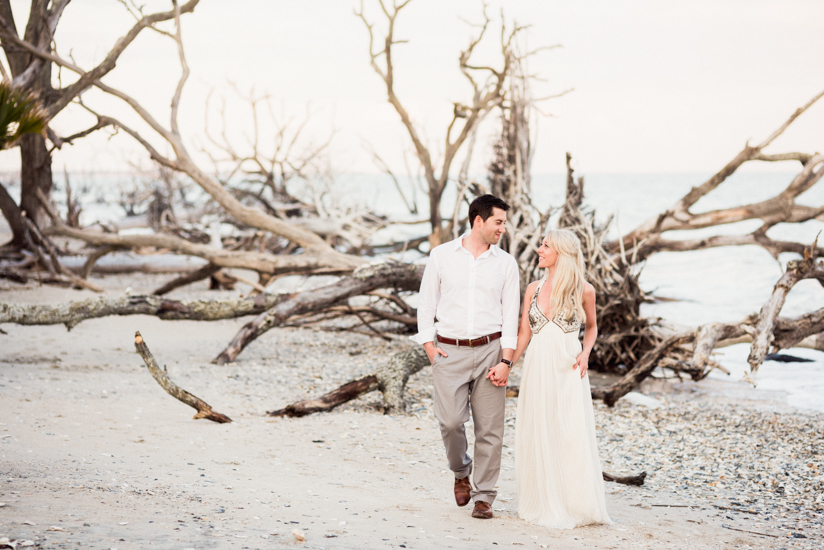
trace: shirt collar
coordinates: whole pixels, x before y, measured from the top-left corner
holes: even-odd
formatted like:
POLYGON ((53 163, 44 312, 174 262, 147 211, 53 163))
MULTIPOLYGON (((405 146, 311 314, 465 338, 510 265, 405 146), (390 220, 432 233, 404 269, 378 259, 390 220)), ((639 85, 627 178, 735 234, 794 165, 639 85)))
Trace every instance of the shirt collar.
MULTIPOLYGON (((457 251, 463 248, 462 240, 469 237, 470 232, 468 232, 451 242, 453 251, 457 251)), ((489 250, 491 254, 496 256, 498 255, 499 247, 496 245, 490 245, 489 250)))

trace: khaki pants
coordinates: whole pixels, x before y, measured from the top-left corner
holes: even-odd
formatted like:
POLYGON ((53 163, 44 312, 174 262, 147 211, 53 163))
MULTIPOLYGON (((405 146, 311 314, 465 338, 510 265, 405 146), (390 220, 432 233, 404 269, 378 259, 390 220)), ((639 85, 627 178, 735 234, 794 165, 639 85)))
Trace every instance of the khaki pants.
POLYGON ((439 422, 449 466, 457 479, 467 477, 472 467, 474 487, 471 498, 492 504, 497 494, 494 487, 500 473, 501 455, 505 415, 505 387, 495 387, 486 376, 490 368, 500 362, 502 351, 499 339, 485 345, 474 347, 460 347, 436 342, 436 346, 444 350, 449 356, 436 355, 433 365, 434 393, 434 413, 439 422), (474 469, 470 458, 464 424, 469 420, 470 406, 474 424, 475 439, 474 454, 474 469))

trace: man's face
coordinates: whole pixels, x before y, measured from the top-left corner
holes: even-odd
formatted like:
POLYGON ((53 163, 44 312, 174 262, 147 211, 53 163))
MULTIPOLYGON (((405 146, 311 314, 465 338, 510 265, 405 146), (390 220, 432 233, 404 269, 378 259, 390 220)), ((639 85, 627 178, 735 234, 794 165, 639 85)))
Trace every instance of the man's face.
POLYGON ((473 232, 477 231, 484 242, 490 245, 497 244, 501 237, 506 231, 506 212, 499 208, 493 207, 492 215, 485 221, 481 220, 480 216, 476 217, 472 230, 473 232))

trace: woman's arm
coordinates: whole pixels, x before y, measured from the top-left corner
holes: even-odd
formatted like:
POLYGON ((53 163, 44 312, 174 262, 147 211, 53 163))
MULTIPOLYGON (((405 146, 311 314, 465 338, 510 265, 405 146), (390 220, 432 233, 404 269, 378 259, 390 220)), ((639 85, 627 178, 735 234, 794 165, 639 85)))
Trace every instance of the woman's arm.
POLYGON ((526 349, 531 339, 532 334, 529 322, 529 310, 534 292, 537 286, 537 282, 532 282, 527 288, 525 294, 523 311, 521 321, 519 326, 517 346, 512 359, 513 365, 516 364, 526 349))
MULTIPOLYGON (((517 346, 511 360, 513 365, 516 364, 526 348, 531 338, 532 333, 529 324, 529 305, 536 287, 537 287, 537 282, 529 284, 525 292, 523 312, 519 327, 517 341, 517 346)), ((487 376, 495 386, 506 386, 511 368, 507 368, 505 372, 490 371, 487 376)))
POLYGON ((580 368, 581 372, 581 378, 586 376, 588 368, 588 359, 596 340, 598 331, 597 330, 595 299, 595 289, 591 284, 585 283, 583 295, 583 306, 586 317, 582 352, 577 356, 575 364, 573 368, 580 368))

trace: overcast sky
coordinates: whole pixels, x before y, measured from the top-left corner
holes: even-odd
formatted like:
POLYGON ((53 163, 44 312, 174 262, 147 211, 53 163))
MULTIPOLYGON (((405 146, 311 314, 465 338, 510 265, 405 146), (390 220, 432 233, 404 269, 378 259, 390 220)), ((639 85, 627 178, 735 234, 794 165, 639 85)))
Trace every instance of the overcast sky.
MULTIPOLYGON (((538 97, 574 88, 572 93, 542 105, 553 116, 538 120, 538 142, 533 173, 562 173, 565 151, 571 152, 581 173, 706 172, 718 170, 750 140, 757 143, 776 129, 792 112, 824 88, 824 3, 820 0, 563 0, 490 2, 488 10, 495 18, 486 46, 478 52, 478 62, 500 65, 497 44, 502 4, 507 23, 530 24, 529 46, 563 45, 532 58, 530 70, 545 80, 535 85, 538 97)), ((191 76, 182 100, 181 127, 193 152, 202 141, 207 94, 229 101, 229 131, 237 137, 252 128, 232 87, 270 93, 283 117, 303 118, 308 106, 314 114, 305 136, 318 142, 336 130, 331 156, 334 169, 343 172, 376 172, 364 143, 370 144, 400 172, 404 172, 403 153, 411 144, 394 110, 388 105, 382 81, 369 67, 367 31, 352 10, 360 4, 347 0, 235 0, 203 0, 194 13, 183 17, 183 30, 191 76)), ((477 31, 466 22, 480 22, 483 3, 472 0, 413 0, 398 18, 396 36, 410 42, 396 46, 396 92, 436 154, 441 148, 454 101, 470 102, 470 89, 458 70, 458 54, 477 31)), ((164 123, 180 69, 172 41, 146 30, 104 80, 135 97, 164 123)), ((99 62, 134 22, 117 0, 74 0, 67 8, 56 37, 57 51, 87 69, 99 62)), ((55 170, 88 171, 126 170, 130 163, 147 163, 145 152, 129 138, 102 133, 55 154, 55 170)), ((802 150, 808 152, 824 150, 824 99, 773 145, 772 151, 802 150)), ((89 125, 90 119, 72 107, 53 121, 53 127, 64 136, 89 125)), ((474 172, 483 173, 497 121, 490 116, 475 153, 474 172)), ((134 120, 121 105, 97 92, 89 92, 83 99, 99 111, 134 120)), ((366 13, 381 33, 385 23, 376 1, 365 0, 366 13)), ((14 1, 18 30, 24 27, 28 1, 14 1)), ((0 166, 6 170, 18 167, 17 152, 2 152, 0 166)), ((171 2, 150 0, 145 10, 167 9, 171 2)))

